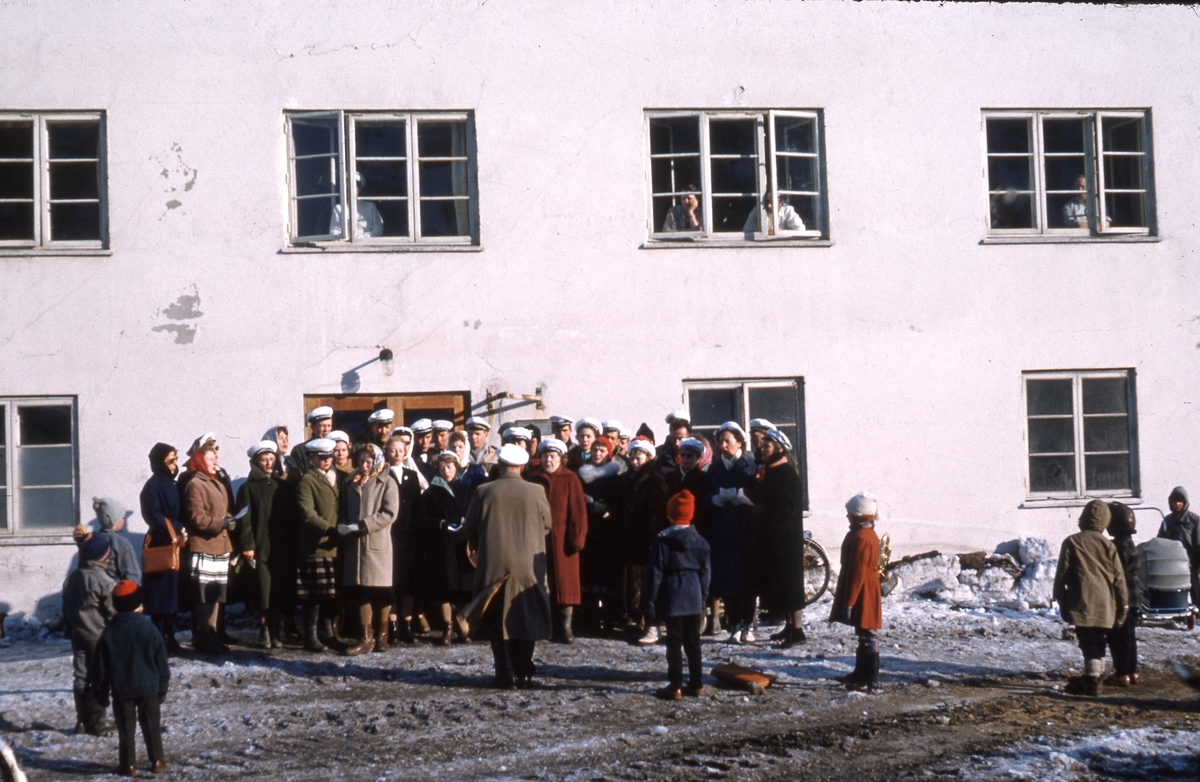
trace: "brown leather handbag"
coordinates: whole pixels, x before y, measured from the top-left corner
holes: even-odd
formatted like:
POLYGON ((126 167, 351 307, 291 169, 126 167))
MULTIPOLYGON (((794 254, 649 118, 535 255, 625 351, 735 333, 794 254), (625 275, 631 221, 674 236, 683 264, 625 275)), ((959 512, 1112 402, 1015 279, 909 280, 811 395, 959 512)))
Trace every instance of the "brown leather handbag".
POLYGON ((171 539, 169 543, 157 546, 151 546, 149 534, 145 535, 142 554, 142 571, 145 576, 180 570, 180 550, 182 546, 170 520, 166 520, 166 526, 171 539))

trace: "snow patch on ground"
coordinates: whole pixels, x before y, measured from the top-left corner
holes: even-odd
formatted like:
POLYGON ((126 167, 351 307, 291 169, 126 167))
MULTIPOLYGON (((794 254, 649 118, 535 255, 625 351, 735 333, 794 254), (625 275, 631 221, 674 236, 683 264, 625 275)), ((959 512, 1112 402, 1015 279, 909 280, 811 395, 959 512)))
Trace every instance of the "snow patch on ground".
POLYGON ((988 782, 1004 780, 1039 780, 1043 782, 1089 782, 1098 778, 1117 780, 1194 780, 1200 777, 1200 758, 1195 749, 1200 743, 1200 733, 1155 727, 1127 730, 1114 730, 1063 744, 1046 739, 1044 743, 1025 743, 1014 745, 1011 751, 1003 755, 980 758, 970 766, 971 778, 988 782))

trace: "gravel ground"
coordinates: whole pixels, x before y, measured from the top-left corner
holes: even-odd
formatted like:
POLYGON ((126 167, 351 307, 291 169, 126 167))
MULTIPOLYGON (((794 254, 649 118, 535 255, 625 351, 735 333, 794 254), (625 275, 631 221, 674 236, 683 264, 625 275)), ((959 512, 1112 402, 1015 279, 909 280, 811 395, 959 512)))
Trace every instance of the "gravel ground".
MULTIPOLYGON (((541 688, 533 691, 491 691, 491 656, 485 643, 443 648, 426 642, 359 657, 313 656, 292 648, 270 654, 241 646, 222 658, 173 658, 171 694, 162 711, 170 779, 384 780, 399 779, 673 780, 680 779, 850 779, 860 782, 897 779, 1200 779, 1200 700, 1166 670, 1170 660, 1200 658, 1200 633, 1149 627, 1139 629, 1144 684, 1090 699, 1063 694, 1064 677, 1079 673, 1081 658, 1075 643, 1063 640, 1063 626, 1049 610, 958 609, 925 600, 888 598, 881 641, 883 693, 849 693, 830 680, 853 666, 854 637, 848 628, 809 621, 809 644, 782 653, 765 642, 742 645, 704 640, 705 669, 731 660, 775 673, 780 680, 761 697, 719 688, 709 679, 704 696, 668 704, 651 696, 665 681, 665 646, 641 648, 616 639, 583 639, 571 646, 539 643, 535 657, 541 688)), ((69 643, 43 631, 41 639, 18 640, 0 651, 0 735, 13 746, 30 780, 106 779, 116 762, 116 739, 74 736, 69 643)), ((812 608, 809 620, 824 618, 827 605, 812 608)))

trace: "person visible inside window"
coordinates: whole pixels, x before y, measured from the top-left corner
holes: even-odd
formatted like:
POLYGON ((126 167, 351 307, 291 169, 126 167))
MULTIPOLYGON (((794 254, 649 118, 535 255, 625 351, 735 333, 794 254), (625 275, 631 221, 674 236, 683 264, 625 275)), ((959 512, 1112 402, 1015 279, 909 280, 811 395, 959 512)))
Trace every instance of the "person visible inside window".
MULTIPOLYGON (((1081 174, 1076 180, 1078 191, 1077 197, 1065 203, 1062 208, 1063 225, 1068 228, 1089 228, 1089 211, 1087 194, 1087 178, 1081 174)), ((1110 221, 1105 220, 1105 227, 1110 227, 1110 221)))
POLYGON ((689 183, 680 197, 680 203, 670 208, 663 224, 663 232, 687 232, 703 230, 702 217, 699 198, 700 194, 699 187, 689 183))
MULTIPOLYGON (((375 203, 357 198, 366 183, 365 177, 361 173, 355 172, 356 194, 357 228, 358 235, 363 236, 377 237, 383 234, 384 226, 383 220, 375 203)), ((330 234, 335 237, 343 237, 343 232, 342 226, 343 218, 342 204, 338 203, 333 208, 330 221, 330 234)))
MULTIPOLYGON (((782 195, 777 195, 778 209, 778 228, 779 232, 792 231, 803 231, 807 229, 802 220, 791 205, 786 203, 782 195)), ((743 230, 747 234, 759 233, 759 210, 753 209, 747 217, 743 230)), ((773 212, 773 207, 769 194, 763 196, 763 206, 768 220, 767 235, 774 235, 776 230, 772 220, 773 212)))

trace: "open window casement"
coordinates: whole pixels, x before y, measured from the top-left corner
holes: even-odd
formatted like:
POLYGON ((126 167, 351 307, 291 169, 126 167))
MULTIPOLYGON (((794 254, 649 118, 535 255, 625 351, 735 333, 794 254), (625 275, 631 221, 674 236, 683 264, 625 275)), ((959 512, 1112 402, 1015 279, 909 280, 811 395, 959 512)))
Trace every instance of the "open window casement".
POLYGON ((768 196, 772 205, 770 224, 772 235, 766 236, 754 235, 757 239, 817 238, 823 237, 824 211, 822 197, 824 173, 821 167, 821 152, 820 123, 818 112, 771 110, 768 114, 768 138, 767 142, 769 179, 768 196), (790 205, 805 228, 799 229, 781 224, 779 204, 790 205))
POLYGON ((1151 211, 1150 164, 1146 113, 1140 112, 1097 112, 1096 144, 1098 152, 1096 171, 1098 183, 1098 232, 1106 234, 1136 234, 1148 232, 1151 211))
POLYGON ((470 113, 412 114, 410 138, 410 160, 415 161, 416 172, 412 179, 415 238, 424 243, 458 244, 478 236, 478 201, 473 119, 470 113))
POLYGON ((293 114, 287 115, 290 187, 290 217, 293 242, 315 242, 340 240, 348 236, 349 227, 348 210, 343 207, 347 197, 344 170, 343 152, 345 148, 344 118, 342 110, 293 114))

